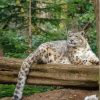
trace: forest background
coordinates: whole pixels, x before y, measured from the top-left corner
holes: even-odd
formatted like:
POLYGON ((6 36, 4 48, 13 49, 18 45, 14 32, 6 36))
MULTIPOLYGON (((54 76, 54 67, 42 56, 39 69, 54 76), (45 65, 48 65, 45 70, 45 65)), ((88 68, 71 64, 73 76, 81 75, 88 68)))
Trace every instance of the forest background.
MULTIPOLYGON (((96 23, 95 8, 93 2, 93 0, 0 0, 0 54, 1 56, 17 58, 26 58, 30 52, 34 51, 40 44, 49 41, 62 40, 66 40, 68 31, 73 30, 71 29, 79 30, 83 28, 86 24, 90 23, 90 27, 87 30, 86 36, 88 37, 88 40, 91 47, 93 51, 97 54, 96 35, 96 23), (30 28, 31 26, 31 32, 30 30, 29 26, 30 28)), ((26 95, 30 95, 34 93, 48 91, 56 88, 58 87, 50 86, 32 86, 26 85, 24 93, 26 95)), ((8 96, 12 96, 13 90, 14 92, 15 85, 8 85, 0 84, 0 98, 3 97, 8 96)))

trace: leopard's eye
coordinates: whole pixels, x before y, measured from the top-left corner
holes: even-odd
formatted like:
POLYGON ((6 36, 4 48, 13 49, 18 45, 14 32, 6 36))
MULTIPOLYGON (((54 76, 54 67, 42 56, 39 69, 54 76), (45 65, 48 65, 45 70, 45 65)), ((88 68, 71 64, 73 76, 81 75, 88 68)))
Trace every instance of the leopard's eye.
POLYGON ((77 35, 76 37, 78 37, 77 35))

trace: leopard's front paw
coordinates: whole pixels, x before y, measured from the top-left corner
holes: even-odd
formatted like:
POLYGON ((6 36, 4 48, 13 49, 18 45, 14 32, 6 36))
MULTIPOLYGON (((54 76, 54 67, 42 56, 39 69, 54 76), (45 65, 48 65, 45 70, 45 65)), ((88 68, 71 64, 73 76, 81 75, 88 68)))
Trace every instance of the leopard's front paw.
POLYGON ((99 65, 100 63, 100 61, 98 60, 90 60, 91 63, 95 65, 99 65))

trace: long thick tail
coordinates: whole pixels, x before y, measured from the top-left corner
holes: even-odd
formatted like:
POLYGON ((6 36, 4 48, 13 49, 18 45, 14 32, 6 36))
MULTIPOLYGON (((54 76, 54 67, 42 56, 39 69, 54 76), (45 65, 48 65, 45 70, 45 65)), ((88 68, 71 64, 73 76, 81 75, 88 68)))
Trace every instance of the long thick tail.
POLYGON ((22 64, 20 71, 18 75, 18 79, 17 84, 15 89, 14 94, 12 98, 12 100, 21 100, 23 92, 24 87, 27 77, 27 76, 29 72, 29 70, 32 64, 35 60, 36 59, 35 56, 36 58, 35 53, 30 54, 27 58, 26 58, 22 64))

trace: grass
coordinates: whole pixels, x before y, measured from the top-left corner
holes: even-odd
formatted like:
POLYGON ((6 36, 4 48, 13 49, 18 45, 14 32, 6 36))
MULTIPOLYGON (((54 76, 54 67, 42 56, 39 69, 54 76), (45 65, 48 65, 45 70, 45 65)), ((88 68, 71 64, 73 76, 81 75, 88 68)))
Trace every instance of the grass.
MULTIPOLYGON (((26 85, 24 91, 24 95, 30 95, 36 93, 44 92, 52 90, 56 88, 57 87, 51 86, 39 86, 33 85, 35 86, 30 85, 26 85)), ((0 84, 0 98, 5 97, 11 97, 13 94, 15 87, 15 85, 14 85, 0 84)))

